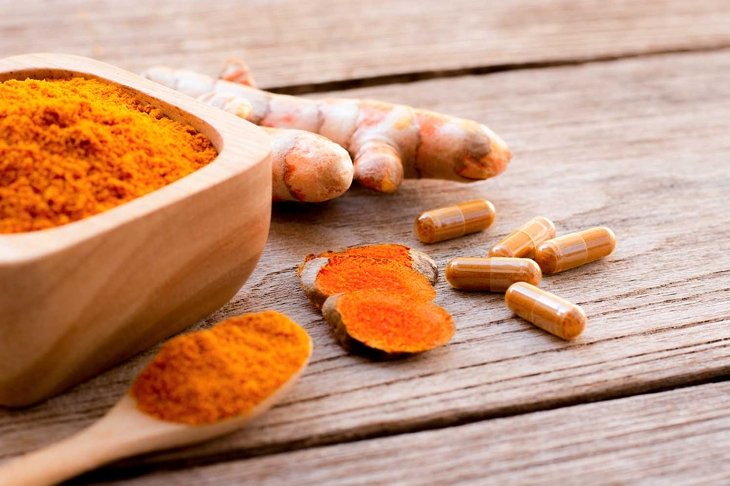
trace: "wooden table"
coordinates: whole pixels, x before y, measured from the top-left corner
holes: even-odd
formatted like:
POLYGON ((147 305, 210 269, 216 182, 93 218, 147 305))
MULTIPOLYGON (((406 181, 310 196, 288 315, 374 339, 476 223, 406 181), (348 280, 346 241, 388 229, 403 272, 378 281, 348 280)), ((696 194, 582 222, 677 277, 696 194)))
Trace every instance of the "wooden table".
MULTIPOLYGON (((333 2, 327 1, 217 1, 201 10, 201 2, 67 2, 6 2, 0 20, 0 56, 36 51, 58 51, 92 56, 135 71, 160 63, 214 73, 228 55, 246 55, 261 85, 284 92, 369 97, 415 105, 485 122, 507 140, 516 155, 507 173, 493 180, 467 185, 435 181, 408 181, 397 194, 386 196, 355 188, 343 198, 318 206, 277 205, 266 251, 252 278, 233 300, 199 326, 242 312, 274 308, 288 313, 310 331, 316 344, 313 363, 288 398, 247 430, 201 446, 130 459, 78 479, 79 484, 124 480, 134 484, 191 484, 516 483, 573 484, 600 483, 730 483, 730 115, 730 0, 618 2, 584 0, 487 2, 478 0, 333 2), (449 346, 409 360, 378 363, 345 354, 297 286, 294 269, 305 253, 358 243, 398 241, 429 252, 442 268, 452 256, 482 255, 491 243, 536 214, 552 217, 561 233, 601 224, 613 227, 620 241, 617 250, 609 259, 545 279, 543 286, 581 305, 590 317, 586 333, 575 342, 565 343, 512 316, 498 295, 456 292, 440 281, 438 302, 454 314, 458 332, 449 346), (486 232, 425 248, 414 239, 411 220, 423 209, 477 197, 487 197, 498 207, 498 221, 486 232)), ((0 411, 0 458, 7 458, 71 434, 98 418, 116 401, 154 351, 150 351, 50 401, 26 410, 0 411)))

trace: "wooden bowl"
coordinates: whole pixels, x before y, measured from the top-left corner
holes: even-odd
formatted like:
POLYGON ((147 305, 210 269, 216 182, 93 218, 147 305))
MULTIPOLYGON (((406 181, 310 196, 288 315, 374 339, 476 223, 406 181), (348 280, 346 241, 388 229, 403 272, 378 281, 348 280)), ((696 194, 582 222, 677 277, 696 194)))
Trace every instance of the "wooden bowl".
POLYGON ((254 268, 267 239, 271 207, 271 180, 270 141, 266 134, 254 125, 138 76, 109 65, 82 57, 52 54, 22 55, 0 60, 0 81, 15 78, 65 78, 75 75, 102 79, 129 88, 144 100, 160 108, 168 117, 188 123, 210 138, 220 154, 209 165, 158 190, 107 211, 67 225, 34 232, 0 235, 0 405, 23 406, 53 395, 178 332, 219 308, 237 292, 254 268))

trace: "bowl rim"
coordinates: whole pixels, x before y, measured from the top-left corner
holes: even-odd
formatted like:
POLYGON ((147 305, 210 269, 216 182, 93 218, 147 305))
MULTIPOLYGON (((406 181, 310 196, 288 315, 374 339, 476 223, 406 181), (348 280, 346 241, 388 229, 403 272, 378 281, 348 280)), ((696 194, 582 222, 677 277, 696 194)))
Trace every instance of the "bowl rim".
POLYGON ((148 216, 190 196, 203 192, 267 160, 271 149, 270 138, 262 129, 243 119, 123 69, 97 60, 69 54, 37 53, 0 59, 0 80, 34 78, 79 76, 98 79, 116 84, 137 94, 171 118, 184 120, 209 138, 218 152, 217 157, 207 165, 179 179, 151 192, 104 211, 67 224, 30 232, 14 233, 0 233, 0 270, 3 266, 22 264, 45 257, 134 221, 148 216))

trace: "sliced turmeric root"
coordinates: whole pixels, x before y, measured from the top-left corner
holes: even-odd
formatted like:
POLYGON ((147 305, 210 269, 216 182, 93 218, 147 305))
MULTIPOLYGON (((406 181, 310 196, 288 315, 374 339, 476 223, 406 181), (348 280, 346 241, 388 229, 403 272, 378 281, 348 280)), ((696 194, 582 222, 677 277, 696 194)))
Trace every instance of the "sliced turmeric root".
POLYGON ((300 274, 305 264, 310 261, 316 258, 329 258, 334 256, 345 257, 368 257, 389 260, 399 262, 417 271, 425 276, 433 286, 437 282, 438 276, 438 271, 436 263, 428 256, 424 253, 401 244, 393 243, 382 243, 384 244, 360 245, 349 247, 339 250, 330 250, 317 254, 310 254, 306 256, 304 262, 299 269, 300 274))
POLYGON ((364 256, 351 256, 336 255, 329 257, 317 257, 305 263, 300 272, 300 279, 306 295, 319 308, 328 297, 340 293, 361 290, 377 290, 405 295, 412 300, 429 301, 435 299, 436 292, 429 278, 413 268, 398 261, 364 256))
POLYGON ((337 340, 349 351, 375 358, 395 358, 426 351, 445 344, 451 339, 455 331, 453 320, 447 311, 432 302, 414 300, 409 294, 397 294, 375 290, 363 290, 330 296, 325 302, 322 311, 326 320, 332 326, 337 340))

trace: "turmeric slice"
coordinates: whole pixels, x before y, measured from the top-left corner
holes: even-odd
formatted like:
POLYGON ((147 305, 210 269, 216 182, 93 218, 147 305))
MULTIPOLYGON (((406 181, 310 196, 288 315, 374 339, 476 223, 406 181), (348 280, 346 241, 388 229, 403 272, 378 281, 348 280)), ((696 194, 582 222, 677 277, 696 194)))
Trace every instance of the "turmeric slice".
POLYGON ((436 291, 428 278, 414 269, 400 262, 381 258, 375 258, 363 256, 353 257, 336 255, 329 257, 317 257, 305 263, 300 272, 300 279, 306 295, 319 308, 328 297, 339 293, 360 290, 377 290, 406 295, 410 300, 427 301, 431 300, 436 296, 436 291))
POLYGON ((415 301, 410 295, 370 290, 363 290, 335 295, 326 300, 322 309, 324 317, 333 328, 336 338, 349 351, 375 358, 396 358, 427 351, 445 344, 450 340, 454 333, 453 319, 447 311, 432 302, 415 301))
POLYGON ((306 256, 304 262, 299 269, 300 274, 306 263, 316 258, 329 258, 334 256, 343 257, 366 257, 382 259, 399 262, 417 271, 425 276, 433 286, 437 282, 438 276, 438 271, 436 263, 428 256, 422 252, 397 243, 382 243, 384 244, 362 245, 348 247, 341 250, 330 250, 317 254, 310 254, 306 256))
MULTIPOLYGON (((404 245, 392 243, 382 243, 384 244, 360 245, 348 247, 341 250, 329 250, 316 255, 318 257, 328 257, 336 255, 359 256, 363 256, 388 259, 407 263, 411 261, 411 251, 417 251, 410 249, 404 245)), ((423 253, 419 252, 420 254, 425 256, 423 253)))

